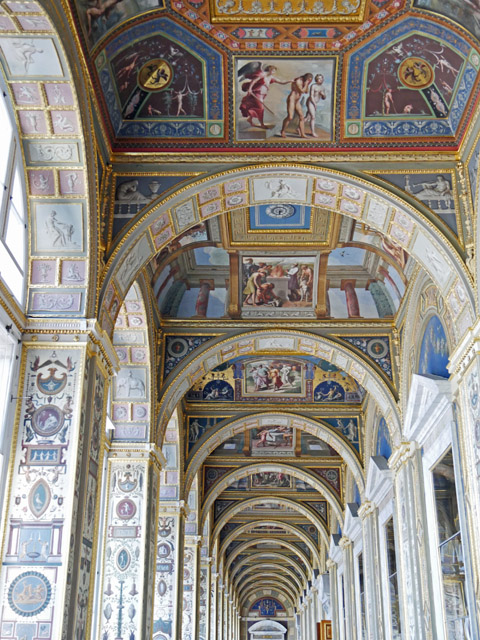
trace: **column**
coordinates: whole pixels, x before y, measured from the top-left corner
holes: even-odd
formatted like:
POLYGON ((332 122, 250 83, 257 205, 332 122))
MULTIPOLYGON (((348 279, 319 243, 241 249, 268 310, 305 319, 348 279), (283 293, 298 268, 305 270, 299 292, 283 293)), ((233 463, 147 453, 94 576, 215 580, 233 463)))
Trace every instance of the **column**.
POLYGON ((369 283, 368 289, 372 295, 376 307, 380 318, 388 316, 393 316, 395 313, 395 306, 391 297, 384 283, 379 281, 373 281, 369 283))
POLYGON ((98 601, 100 614, 96 617, 96 631, 93 636, 99 640, 107 637, 140 639, 151 636, 152 632, 153 583, 155 572, 157 507, 158 501, 160 470, 165 461, 161 452, 156 446, 146 443, 113 443, 109 452, 105 486, 107 515, 101 537, 102 543, 99 556, 101 571, 97 584, 98 601))
MULTIPOLYGON (((337 564, 331 559, 327 559, 326 566, 329 573, 330 591, 330 618, 332 622, 332 633, 334 638, 340 639, 339 630, 339 618, 340 614, 338 600, 338 587, 337 564)), ((326 609, 325 605, 323 609, 326 609)))
POLYGON ((327 281, 326 277, 328 264, 329 252, 320 253, 319 264, 319 273, 317 285, 317 301, 315 309, 316 317, 319 318, 324 318, 330 315, 327 286, 327 281))
POLYGON ((153 634, 162 633, 178 640, 182 637, 183 581, 183 546, 185 521, 188 515, 188 508, 183 501, 166 501, 160 501, 159 508, 157 542, 157 559, 155 581, 155 591, 153 613, 153 634))
POLYGON ((211 290, 214 290, 214 280, 200 280, 200 287, 196 303, 195 311, 196 317, 205 318, 207 315, 207 310, 209 298, 209 294, 211 290))
POLYGON ((366 622, 367 634, 368 640, 383 640, 384 636, 383 611, 382 602, 381 581, 379 577, 380 560, 379 547, 378 510, 373 502, 367 501, 362 504, 358 512, 358 514, 362 521, 363 541, 363 556, 366 622))
POLYGON ((339 540, 339 545, 343 552, 344 574, 344 593, 345 601, 346 623, 346 640, 356 640, 357 636, 356 613, 355 589, 353 559, 353 548, 352 541, 348 538, 344 536, 339 540))
POLYGON ((209 640, 217 640, 218 635, 217 634, 218 626, 217 628, 218 608, 218 591, 219 574, 212 571, 211 575, 210 598, 210 631, 209 640))
POLYGON ((240 304, 239 301, 242 295, 243 287, 240 278, 240 262, 238 252, 229 252, 230 262, 229 295, 228 315, 232 318, 239 318, 241 314, 240 304))
POLYGON ((182 600, 180 601, 182 613, 182 640, 193 640, 196 638, 198 619, 198 604, 197 591, 199 583, 199 547, 202 540, 202 536, 190 535, 185 535, 183 551, 183 579, 182 600))
POLYGON ((360 317, 360 313, 359 304, 357 296, 355 289, 355 282, 354 278, 349 280, 341 280, 341 290, 345 291, 346 296, 346 300, 348 315, 350 318, 355 317, 360 317))
POLYGON ((471 560, 465 563, 466 575, 466 595, 468 604, 472 637, 480 637, 480 614, 479 609, 480 593, 480 528, 478 524, 480 520, 480 397, 479 392, 480 384, 480 343, 479 339, 480 322, 470 331, 468 350, 463 346, 451 357, 452 385, 458 388, 458 400, 456 420, 453 426, 454 450, 457 487, 465 487, 457 493, 464 551, 471 560))
POLYGON ((317 624, 320 620, 318 613, 318 592, 317 587, 313 586, 311 591, 312 599, 312 611, 313 625, 314 633, 313 638, 316 640, 317 636, 317 624))
POLYGON ((19 403, 16 415, 4 509, 5 521, 0 582, 4 598, 0 616, 0 628, 13 630, 16 623, 23 625, 25 636, 67 640, 91 636, 91 614, 86 603, 93 602, 93 594, 100 494, 99 488, 103 466, 105 412, 108 395, 108 383, 116 358, 110 343, 94 322, 86 321, 87 329, 72 336, 62 323, 58 334, 53 326, 48 335, 26 335, 22 348, 20 384, 18 388, 19 403), (15 594, 29 592, 37 594, 35 601, 27 603, 15 594))
POLYGON ((224 588, 223 584, 219 578, 218 588, 217 605, 217 640, 224 640, 223 620, 224 614, 224 608, 223 604, 224 600, 223 590, 224 588))
POLYGON ((423 486, 424 486, 421 457, 421 453, 415 442, 404 442, 395 450, 389 460, 389 465, 395 473, 394 480, 395 502, 399 525, 398 534, 400 586, 400 595, 403 600, 403 612, 402 631, 407 640, 424 640, 433 638, 431 609, 432 595, 429 582, 429 555, 426 541, 426 532, 431 524, 426 521, 423 486))
POLYGON ((199 618, 197 629, 197 640, 207 640, 210 627, 210 615, 211 611, 210 606, 211 565, 213 559, 209 557, 202 557, 200 567, 200 587, 198 596, 199 618))

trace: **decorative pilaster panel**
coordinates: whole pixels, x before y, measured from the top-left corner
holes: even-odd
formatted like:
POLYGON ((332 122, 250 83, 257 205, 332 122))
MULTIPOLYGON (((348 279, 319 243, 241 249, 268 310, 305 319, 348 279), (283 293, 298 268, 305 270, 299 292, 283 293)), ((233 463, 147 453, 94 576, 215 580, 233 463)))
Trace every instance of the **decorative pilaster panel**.
POLYGON ((102 554, 103 560, 100 601, 101 622, 98 627, 98 640, 125 638, 129 640, 141 640, 151 635, 152 584, 154 579, 155 533, 157 514, 160 464, 155 451, 150 449, 150 445, 138 445, 128 447, 128 451, 115 447, 109 455, 106 487, 107 497, 107 513, 102 554))
MULTIPOLYGON (((330 589, 330 612, 332 624, 333 638, 340 638, 339 631, 339 620, 340 612, 338 604, 338 587, 337 564, 330 559, 328 559, 326 565, 329 573, 330 589)), ((324 611, 326 608, 324 605, 324 611)))
POLYGON ((389 461, 390 467, 395 471, 394 488, 398 522, 400 566, 404 618, 402 630, 408 640, 424 640, 433 638, 431 607, 432 597, 429 579, 430 575, 426 536, 427 526, 424 499, 424 485, 420 450, 416 447, 416 443, 409 442, 403 444, 395 450, 389 461))
POLYGON ((186 512, 184 502, 166 502, 160 502, 157 547, 157 556, 155 582, 155 591, 153 613, 153 634, 160 633, 171 640, 177 640, 181 637, 183 593, 182 595, 183 550, 184 530, 186 512))
POLYGON ((465 504, 468 520, 468 536, 471 544, 466 544, 468 540, 462 540, 472 557, 473 573, 478 578, 473 580, 473 587, 476 611, 470 612, 472 617, 476 615, 478 628, 480 625, 480 565, 480 530, 479 526, 480 518, 480 376, 479 372, 480 362, 478 354, 474 362, 463 376, 459 384, 459 391, 461 399, 461 415, 459 415, 460 431, 460 441, 465 499, 465 504))
POLYGON ((207 632, 208 634, 210 620, 209 619, 210 614, 209 601, 209 591, 211 567, 210 565, 209 558, 201 558, 199 590, 199 599, 198 603, 199 609, 199 617, 197 635, 198 640, 207 640, 207 632))
POLYGON ((212 569, 211 577, 210 590, 210 632, 208 640, 217 640, 217 632, 218 590, 218 586, 219 574, 212 569))
POLYGON ((87 603, 92 595, 91 567, 95 548, 95 524, 106 393, 106 372, 98 354, 86 344, 45 346, 25 342, 21 366, 20 403, 17 413, 8 484, 10 491, 6 501, 5 529, 3 535, 1 582, 0 636, 18 640, 25 638, 68 639, 86 637, 88 632, 87 603))
POLYGON ((197 596, 199 565, 199 544, 201 541, 201 536, 186 536, 185 541, 183 561, 183 591, 182 614, 182 640, 194 640, 196 637, 196 629, 198 621, 197 606, 197 596))
POLYGON ((379 577, 380 560, 379 547, 378 512, 376 506, 371 502, 364 502, 358 512, 358 516, 362 519, 363 529, 363 551, 364 573, 366 604, 366 618, 367 638, 370 640, 383 640, 384 636, 381 584, 379 577))
POLYGON ((357 640, 356 609, 356 605, 354 585, 353 548, 352 541, 348 538, 342 537, 339 542, 339 546, 342 548, 344 565, 344 593, 345 601, 346 623, 346 640, 357 640))

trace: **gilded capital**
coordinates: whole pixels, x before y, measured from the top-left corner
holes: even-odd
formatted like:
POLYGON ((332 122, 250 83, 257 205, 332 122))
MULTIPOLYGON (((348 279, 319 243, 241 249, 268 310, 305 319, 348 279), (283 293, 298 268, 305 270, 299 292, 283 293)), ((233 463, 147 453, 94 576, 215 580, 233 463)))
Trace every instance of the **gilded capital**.
POLYGON ((366 501, 361 505, 357 512, 362 521, 366 519, 370 516, 375 513, 376 505, 371 501, 366 501))
POLYGON ((411 459, 412 459, 418 448, 418 443, 411 441, 413 442, 402 442, 399 446, 394 449, 392 454, 388 462, 390 468, 396 472, 411 459))

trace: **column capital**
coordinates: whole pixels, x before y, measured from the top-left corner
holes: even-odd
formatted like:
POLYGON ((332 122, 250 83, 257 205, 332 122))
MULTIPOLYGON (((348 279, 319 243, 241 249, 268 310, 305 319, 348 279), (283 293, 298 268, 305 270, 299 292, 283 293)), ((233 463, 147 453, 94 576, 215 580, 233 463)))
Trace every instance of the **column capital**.
POLYGON ((344 550, 351 546, 352 544, 352 540, 349 538, 345 536, 342 536, 339 541, 339 546, 344 550))
POLYGON ((418 449, 418 444, 414 441, 407 442, 403 442, 393 450, 393 452, 389 459, 388 463, 391 469, 392 469, 396 472, 411 459, 412 459, 418 449))
POLYGON ((193 546, 195 547, 201 545, 201 544, 203 540, 203 536, 199 535, 191 535, 187 534, 186 536, 185 534, 185 545, 189 546, 193 546))
POLYGON ((334 559, 328 558, 326 562, 326 568, 329 570, 333 569, 337 567, 337 563, 333 560, 334 559))
POLYGON ((374 514, 376 507, 375 503, 371 501, 366 501, 364 502, 363 502, 358 510, 358 515, 363 522, 366 519, 370 516, 374 514))

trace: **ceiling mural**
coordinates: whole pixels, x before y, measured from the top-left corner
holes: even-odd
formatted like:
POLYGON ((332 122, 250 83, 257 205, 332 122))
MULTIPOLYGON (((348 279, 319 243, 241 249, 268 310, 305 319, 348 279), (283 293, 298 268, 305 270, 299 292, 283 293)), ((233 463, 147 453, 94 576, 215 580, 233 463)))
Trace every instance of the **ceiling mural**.
POLYGON ((345 102, 345 120, 342 135, 346 138, 397 138, 422 137, 442 138, 455 135, 462 124, 465 108, 477 79, 480 58, 476 50, 464 39, 438 24, 415 18, 409 18, 398 22, 373 39, 358 48, 349 58, 345 102))
MULTIPOLYGON (((235 0, 174 0, 169 8, 159 6, 159 0, 88 4, 83 0, 72 1, 89 43, 101 39, 93 54, 91 72, 94 77, 111 146, 117 151, 162 149, 173 151, 183 149, 228 151, 239 148, 248 151, 288 149, 300 142, 306 151, 321 148, 337 149, 366 148, 369 140, 381 138, 392 146, 394 138, 400 138, 405 148, 436 145, 456 148, 470 116, 469 106, 476 95, 480 55, 465 37, 434 20, 425 12, 388 24, 389 17, 402 11, 404 2, 397 0, 333 3, 305 1, 299 9, 291 0, 273 5, 258 0, 239 3, 235 0), (176 12, 191 24, 189 30, 174 18, 176 12), (367 30, 373 35, 368 40, 355 43, 367 30)), ((151 190, 140 189, 146 198, 152 198, 151 190)))
POLYGON ((316 358, 272 357, 261 358, 239 358, 225 363, 215 368, 195 384, 186 395, 187 402, 248 402, 266 400, 272 403, 314 403, 361 404, 365 395, 365 390, 349 375, 331 363, 316 358))
POLYGON ((223 138, 224 116, 223 62, 220 53, 178 24, 166 18, 154 18, 149 25, 149 37, 145 38, 144 25, 135 26, 112 40, 96 58, 96 67, 102 92, 108 108, 108 126, 116 139, 149 138, 147 145, 153 145, 152 139, 187 138, 223 138))

